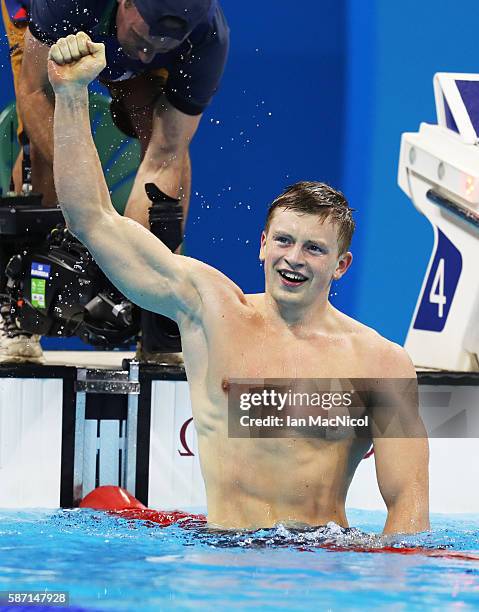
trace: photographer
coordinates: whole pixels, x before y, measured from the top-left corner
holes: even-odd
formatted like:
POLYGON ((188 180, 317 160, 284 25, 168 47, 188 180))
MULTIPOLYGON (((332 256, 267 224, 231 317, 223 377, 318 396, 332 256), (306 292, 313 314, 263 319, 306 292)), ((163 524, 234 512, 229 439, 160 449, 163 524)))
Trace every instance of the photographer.
MULTIPOLYGON (((53 186, 53 124, 54 100, 46 69, 49 48, 61 37, 83 31, 105 44, 109 64, 98 77, 111 93, 111 113, 116 125, 128 136, 138 138, 141 145, 142 160, 124 214, 149 229, 149 210, 151 203, 145 193, 145 184, 154 183, 173 199, 181 200, 184 220, 188 209, 191 181, 189 146, 206 108, 217 90, 225 65, 229 43, 229 30, 217 0, 39 0, 30 0, 30 23, 23 40, 24 47, 17 93, 17 104, 31 147, 33 190, 44 194, 44 206, 56 205, 56 197, 52 200, 48 186, 53 186)), ((4 318, 0 342, 0 361, 37 360, 40 347, 36 339, 25 336, 24 351, 6 332, 6 322, 4 318)), ((139 347, 138 357, 144 361, 157 361, 153 345, 139 347)), ((62 45, 66 62, 76 58, 76 47, 66 47, 62 45)), ((16 172, 15 185, 17 192, 21 184, 16 172)), ((142 331, 156 327, 149 321, 142 331)))

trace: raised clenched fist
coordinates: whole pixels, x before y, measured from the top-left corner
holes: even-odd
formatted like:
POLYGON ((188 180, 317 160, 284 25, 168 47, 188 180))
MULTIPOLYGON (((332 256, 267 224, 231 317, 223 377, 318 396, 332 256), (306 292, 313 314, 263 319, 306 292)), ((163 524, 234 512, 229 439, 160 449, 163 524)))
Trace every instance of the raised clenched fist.
POLYGON ((51 48, 49 53, 48 72, 50 83, 56 93, 75 90, 86 86, 97 77, 100 72, 105 68, 106 64, 104 44, 92 42, 89 36, 83 32, 79 32, 75 35, 70 35, 64 38, 60 38, 51 48))

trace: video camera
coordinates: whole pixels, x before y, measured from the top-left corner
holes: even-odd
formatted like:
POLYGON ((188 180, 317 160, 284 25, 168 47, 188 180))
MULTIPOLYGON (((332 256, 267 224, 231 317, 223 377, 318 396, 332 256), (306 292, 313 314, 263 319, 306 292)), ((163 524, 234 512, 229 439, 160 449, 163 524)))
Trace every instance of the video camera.
MULTIPOLYGON (((41 195, 32 193, 27 184, 20 195, 10 193, 0 199, 0 232, 3 250, 8 250, 11 256, 5 266, 6 286, 2 298, 3 304, 8 303, 19 328, 27 332, 47 336, 77 336, 87 343, 104 348, 113 348, 135 340, 142 328, 143 341, 149 351, 176 352, 182 350, 178 328, 170 319, 140 309, 119 292, 102 272, 85 246, 67 230, 60 208, 41 208, 41 195)), ((163 193, 153 184, 146 184, 145 188, 152 205, 150 209, 150 230, 172 250, 176 250, 182 241, 182 214, 179 202, 163 193)))

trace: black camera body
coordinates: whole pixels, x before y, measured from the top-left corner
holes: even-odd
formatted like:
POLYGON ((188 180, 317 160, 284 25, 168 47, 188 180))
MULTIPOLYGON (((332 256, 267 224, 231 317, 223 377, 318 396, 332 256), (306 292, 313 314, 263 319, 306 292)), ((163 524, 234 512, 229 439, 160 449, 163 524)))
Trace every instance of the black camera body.
POLYGON ((89 344, 109 348, 123 344, 137 335, 139 328, 139 310, 112 285, 94 261, 88 250, 63 226, 59 225, 49 233, 45 242, 40 248, 26 249, 23 253, 12 256, 6 267, 7 291, 11 297, 15 316, 20 329, 45 336, 77 336, 89 344))
MULTIPOLYGON (((177 325, 165 317, 146 311, 142 311, 118 291, 103 273, 86 247, 67 229, 60 209, 41 208, 41 196, 29 192, 28 195, 0 197, 0 237, 3 249, 11 254, 4 270, 7 281, 2 300, 10 303, 10 310, 17 322, 18 327, 27 332, 51 337, 78 336, 86 343, 108 349, 114 348, 136 340, 141 329, 146 349, 161 352, 176 352, 182 349, 177 325)), ((152 204, 150 211, 151 231, 174 251, 181 242, 181 207, 178 201, 165 195, 152 183, 144 186, 152 204)))

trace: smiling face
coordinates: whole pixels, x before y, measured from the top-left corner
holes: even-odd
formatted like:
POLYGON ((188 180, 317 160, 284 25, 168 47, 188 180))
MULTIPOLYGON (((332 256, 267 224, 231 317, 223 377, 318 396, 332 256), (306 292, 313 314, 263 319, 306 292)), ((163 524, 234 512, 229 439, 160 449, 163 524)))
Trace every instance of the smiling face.
MULTIPOLYGON (((117 38, 125 54, 133 59, 141 61, 146 64, 150 63, 158 53, 166 53, 178 47, 187 38, 187 32, 182 40, 178 40, 165 36, 151 36, 149 26, 143 19, 131 0, 118 0, 118 9, 116 18, 117 32, 117 38)), ((165 26, 169 28, 174 28, 174 18, 165 17, 165 26)))
POLYGON ((306 308, 327 301, 331 281, 339 279, 346 271, 352 260, 351 252, 342 254, 338 252, 338 235, 337 226, 328 219, 320 219, 317 215, 300 213, 279 207, 272 216, 267 231, 262 233, 260 259, 264 260, 266 291, 279 305, 306 308))

